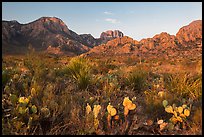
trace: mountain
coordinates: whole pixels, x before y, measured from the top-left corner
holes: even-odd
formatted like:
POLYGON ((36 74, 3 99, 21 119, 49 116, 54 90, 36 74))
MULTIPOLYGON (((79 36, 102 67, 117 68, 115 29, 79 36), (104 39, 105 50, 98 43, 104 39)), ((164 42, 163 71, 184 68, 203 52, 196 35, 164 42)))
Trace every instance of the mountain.
MULTIPOLYGON (((159 33, 161 34, 156 34, 154 37, 150 38, 143 39, 139 41, 134 40, 131 38, 127 36, 117 38, 109 41, 105 44, 102 44, 98 46, 91 49, 91 50, 81 56, 91 56, 98 55, 100 54, 104 56, 110 55, 118 55, 131 54, 138 55, 146 53, 144 54, 164 54, 162 53, 177 54, 173 52, 175 52, 187 47, 192 49, 195 48, 195 51, 202 51, 201 46, 202 48, 202 21, 200 20, 196 20, 198 21, 194 21, 188 25, 181 28, 176 35, 171 35, 165 32, 159 33)), ((112 34, 111 30, 108 34, 112 34)))
POLYGON ((3 52, 12 52, 18 47, 25 50, 21 52, 25 52, 26 48, 30 43, 37 51, 41 51, 45 50, 52 48, 58 48, 63 51, 67 51, 74 54, 80 54, 89 50, 89 47, 75 40, 72 35, 72 31, 68 29, 68 28, 63 21, 58 18, 54 17, 42 17, 35 21, 31 22, 27 24, 21 24, 17 22, 9 21, 3 21, 2 24, 3 33, 2 31, 3 48, 3 52))
POLYGON ((108 31, 112 33, 110 36, 107 31, 101 34, 101 38, 95 38, 90 34, 83 34, 79 35, 75 32, 69 29, 66 25, 61 19, 54 17, 42 17, 32 22, 25 24, 20 24, 19 22, 15 21, 2 21, 2 40, 3 45, 2 50, 3 50, 3 54, 11 53, 25 53, 27 50, 29 45, 31 44, 33 48, 37 51, 46 51, 50 53, 59 54, 63 54, 74 55, 81 54, 88 51, 95 46, 105 43, 108 41, 113 39, 119 37, 123 36, 123 34, 120 30, 110 31, 108 31))
POLYGON ((151 38, 141 39, 143 40, 138 41, 124 35, 121 31, 117 30, 108 30, 101 33, 100 38, 95 38, 90 34, 80 34, 80 35, 68 28, 66 24, 60 19, 55 17, 42 17, 34 21, 26 24, 21 24, 16 21, 2 21, 2 45, 3 54, 12 53, 10 54, 22 53, 26 52, 30 43, 34 47, 36 51, 44 51, 56 54, 77 55, 85 53, 84 55, 100 54, 107 55, 133 54, 148 53, 152 53, 156 54, 160 52, 174 52, 171 50, 178 50, 184 48, 202 48, 202 20, 197 20, 192 22, 188 25, 180 28, 176 35, 171 35, 165 32, 158 34, 151 38))

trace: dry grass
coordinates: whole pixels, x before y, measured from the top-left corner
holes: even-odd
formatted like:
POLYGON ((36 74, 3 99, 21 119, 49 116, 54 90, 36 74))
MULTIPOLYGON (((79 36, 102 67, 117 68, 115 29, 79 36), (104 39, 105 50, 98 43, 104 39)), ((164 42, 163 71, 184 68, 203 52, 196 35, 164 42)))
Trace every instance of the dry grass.
MULTIPOLYGON (((113 134, 188 134, 201 134, 202 123, 200 119, 202 111, 201 106, 202 98, 202 93, 201 62, 196 65, 196 69, 189 73, 181 73, 177 74, 173 73, 180 63, 175 63, 177 67, 171 64, 172 72, 164 68, 165 63, 153 63, 149 60, 140 64, 131 63, 134 58, 118 57, 110 59, 103 57, 98 59, 94 58, 85 59, 81 58, 52 57, 39 55, 38 57, 31 54, 22 60, 18 58, 4 58, 4 68, 9 67, 13 67, 11 77, 4 84, 5 86, 2 90, 2 109, 3 113, 2 118, 2 128, 3 134, 30 134, 40 135, 44 134, 55 135, 66 135, 113 134), (42 118, 41 113, 36 114, 41 118, 33 122, 30 132, 26 130, 28 122, 24 121, 24 126, 18 131, 12 122, 15 117, 22 117, 16 113, 12 113, 11 117, 6 117, 7 113, 11 114, 7 109, 13 110, 15 107, 10 104, 9 94, 15 94, 19 97, 30 97, 31 88, 35 88, 39 95, 32 100, 32 104, 36 105, 39 110, 43 107, 47 107, 50 111, 50 117, 46 120, 42 118), (186 130, 178 128, 173 131, 166 130, 157 132, 159 129, 157 123, 157 119, 164 119, 166 123, 169 115, 165 113, 162 102, 165 98, 171 104, 181 104, 184 98, 187 104, 192 104, 192 108, 190 118, 188 122, 191 128, 186 130), (87 102, 92 108, 96 105, 101 105, 101 109, 98 117, 99 123, 97 131, 93 127, 93 117, 88 124, 86 118, 86 108, 87 102), (107 107, 109 103, 115 107, 120 118, 119 122, 112 118, 114 128, 108 129, 107 124, 107 107), (136 109, 129 114, 125 122, 123 102, 124 97, 127 97, 136 99, 132 102, 136 104, 136 109), (19 70, 22 66, 30 70, 26 74, 19 70), (143 124, 151 119, 153 122, 152 126, 143 124), (165 92, 164 96, 160 96, 159 92, 165 92), (49 125, 47 129, 42 126, 49 125), (170 73, 166 77, 164 73, 170 73), (17 65, 21 62, 20 66, 17 65)), ((30 113, 25 118, 32 116, 30 113)), ((159 62, 162 60, 157 60, 154 62, 159 62)))

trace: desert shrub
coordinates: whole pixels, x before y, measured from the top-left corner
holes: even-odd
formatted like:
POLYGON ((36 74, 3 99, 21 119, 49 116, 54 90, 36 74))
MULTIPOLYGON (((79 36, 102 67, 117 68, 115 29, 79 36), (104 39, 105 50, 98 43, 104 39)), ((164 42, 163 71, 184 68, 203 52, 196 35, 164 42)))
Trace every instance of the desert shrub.
POLYGON ((117 66, 112 63, 111 59, 107 59, 106 61, 101 60, 97 60, 96 62, 97 66, 94 68, 93 68, 96 73, 105 74, 109 72, 111 70, 113 70, 117 68, 117 66))
POLYGON ((163 75, 157 74, 150 72, 148 76, 148 81, 149 85, 147 90, 144 91, 145 97, 145 102, 146 106, 145 108, 146 112, 152 114, 154 118, 166 118, 166 114, 164 113, 163 108, 162 102, 164 99, 168 100, 169 103, 179 103, 179 102, 181 98, 177 99, 179 98, 176 96, 171 92, 170 92, 164 88, 164 80, 163 75))
POLYGON ((68 68, 67 67, 63 67, 58 69, 55 71, 55 73, 57 77, 61 77, 68 76, 69 72, 68 68))
POLYGON ((70 75, 75 81, 76 82, 79 89, 83 89, 83 90, 87 88, 88 88, 88 87, 91 83, 91 68, 89 64, 89 61, 87 59, 83 58, 74 58, 72 59, 71 59, 67 67, 68 71, 70 75))
POLYGON ((117 96, 117 92, 119 92, 121 87, 119 82, 118 80, 118 76, 113 74, 109 74, 105 75, 102 75, 97 78, 97 81, 95 81, 97 87, 102 90, 104 94, 102 95, 108 98, 109 100, 112 95, 113 95, 117 96))
POLYGON ((199 60, 197 63, 196 67, 196 71, 198 74, 202 74, 202 60, 199 60))
POLYGON ((47 83, 49 78, 48 75, 51 69, 49 69, 54 67, 49 65, 51 65, 50 61, 45 58, 46 56, 42 54, 35 52, 34 49, 31 48, 23 61, 24 66, 28 69, 30 74, 31 74, 31 88, 33 85, 36 89, 37 90, 42 92, 45 87, 46 83, 47 83), (37 84, 37 88, 36 86, 37 84))
POLYGON ((168 94, 167 93, 162 91, 161 94, 156 90, 152 89, 151 90, 147 90, 144 92, 145 96, 145 103, 146 105, 145 110, 147 113, 152 115, 152 118, 165 117, 165 112, 164 114, 163 108, 162 101, 167 98, 169 98, 168 94))
POLYGON ((147 74, 148 74, 147 72, 140 69, 136 69, 131 72, 129 74, 126 81, 128 87, 129 87, 136 91, 140 92, 146 88, 147 84, 147 74))
POLYGON ((165 87, 171 92, 175 94, 184 98, 198 99, 201 98, 202 94, 202 79, 201 75, 196 76, 192 76, 188 73, 177 73, 175 74, 166 74, 164 77, 165 87))
POLYGON ((10 79, 11 75, 11 70, 3 69, 2 72, 2 88, 4 89, 5 86, 10 79))
MULTIPOLYGON (((2 116, 4 120, 3 134, 48 134, 49 129, 58 124, 65 118, 68 117, 71 109, 70 108, 73 103, 70 103, 70 97, 71 97, 70 93, 65 90, 66 87, 59 85, 60 81, 55 83, 46 83, 44 88, 42 89, 36 81, 30 84, 32 88, 24 87, 28 91, 27 92, 23 94, 19 92, 19 86, 18 88, 14 85, 16 84, 20 84, 15 80, 13 78, 13 81, 9 87, 7 86, 6 90, 10 92, 12 96, 11 99, 14 100, 17 98, 23 97, 24 98, 29 99, 29 104, 28 102, 26 106, 23 106, 19 111, 19 107, 21 107, 18 102, 11 106, 8 105, 8 103, 4 105, 4 109, 2 111, 6 110, 6 115, 2 116), (50 111, 49 117, 43 117, 41 111, 42 108, 46 108, 50 111), (33 114, 29 112, 32 110, 32 105, 35 105, 37 108, 37 113, 33 114), (31 117, 32 121, 30 125, 29 124, 29 120, 31 117), (5 116, 10 116, 9 119, 5 116), (55 93, 58 91, 60 94, 55 93), (10 110, 9 113, 7 110, 10 110), (27 128, 30 127, 29 129, 27 128), (10 129, 8 130, 5 129, 10 129)), ((25 79, 21 78, 20 80, 18 79, 23 85, 27 85, 27 81, 25 79)))
POLYGON ((132 57, 128 57, 124 62, 126 62, 124 63, 130 66, 131 64, 132 66, 136 64, 136 59, 132 57))

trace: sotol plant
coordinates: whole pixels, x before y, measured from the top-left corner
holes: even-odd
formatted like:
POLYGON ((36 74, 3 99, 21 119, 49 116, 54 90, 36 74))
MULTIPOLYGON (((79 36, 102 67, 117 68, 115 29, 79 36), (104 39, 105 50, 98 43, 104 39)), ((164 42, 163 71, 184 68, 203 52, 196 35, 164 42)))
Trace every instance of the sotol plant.
POLYGON ((75 80, 77 84, 79 89, 84 89, 88 88, 89 84, 90 86, 91 80, 91 68, 89 64, 89 61, 87 59, 76 57, 78 58, 73 58, 71 59, 69 64, 67 68, 69 73, 74 80, 75 80))

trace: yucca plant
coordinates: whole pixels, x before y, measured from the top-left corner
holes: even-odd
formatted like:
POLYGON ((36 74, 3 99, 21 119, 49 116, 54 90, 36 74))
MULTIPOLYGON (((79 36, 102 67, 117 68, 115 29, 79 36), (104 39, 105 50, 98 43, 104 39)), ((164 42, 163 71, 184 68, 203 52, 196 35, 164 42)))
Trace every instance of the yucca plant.
POLYGON ((185 98, 186 97, 188 97, 192 99, 197 99, 202 96, 202 77, 200 76, 192 76, 188 73, 176 73, 178 74, 167 75, 166 74, 164 78, 165 86, 169 91, 177 94, 185 98))
POLYGON ((68 72, 71 76, 76 82, 78 86, 79 89, 84 89, 88 88, 89 84, 90 86, 91 80, 91 68, 89 64, 89 61, 83 58, 80 58, 79 57, 71 59, 69 64, 67 68, 68 70, 68 72))

